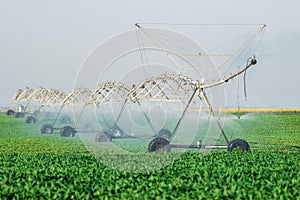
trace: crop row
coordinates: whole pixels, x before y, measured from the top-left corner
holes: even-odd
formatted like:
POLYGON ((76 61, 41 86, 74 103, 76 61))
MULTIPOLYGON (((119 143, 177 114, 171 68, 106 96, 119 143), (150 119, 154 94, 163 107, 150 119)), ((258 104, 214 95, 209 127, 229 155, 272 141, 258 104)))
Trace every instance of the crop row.
POLYGON ((237 153, 217 152, 204 156, 196 152, 187 152, 179 159, 165 168, 157 171, 137 174, 121 171, 107 167, 90 155, 71 155, 44 155, 40 154, 34 155, 0 154, 0 196, 10 198, 18 197, 23 198, 78 198, 82 199, 94 197, 111 198, 160 198, 207 198, 236 199, 245 198, 249 199, 258 198, 278 198, 279 196, 287 198, 299 197, 300 177, 299 165, 300 159, 297 153, 268 153, 264 152, 244 153, 237 153))
MULTIPOLYGON (((184 153, 174 159, 170 159, 176 152, 168 154, 151 154, 143 152, 127 156, 119 153, 109 155, 111 161, 125 163, 126 159, 136 159, 138 162, 131 162, 129 168, 142 168, 141 161, 146 162, 154 157, 157 162, 152 165, 165 164, 158 170, 145 170, 140 173, 131 173, 108 165, 100 159, 101 155, 94 156, 83 144, 79 137, 69 138, 62 138, 55 134, 51 135, 43 135, 39 133, 39 127, 24 124, 20 119, 0 115, 0 199, 10 199, 14 198, 27 199, 60 199, 64 198, 89 199, 94 198, 109 199, 113 198, 128 199, 161 199, 180 198, 185 199, 189 198, 196 199, 200 198, 211 199, 294 199, 300 196, 300 158, 299 154, 300 130, 299 115, 295 114, 284 115, 266 114, 261 115, 254 114, 250 115, 243 115, 240 119, 234 118, 229 122, 225 121, 224 129, 235 137, 241 136, 249 141, 251 146, 251 152, 239 152, 229 153, 225 151, 215 151, 205 154, 196 151, 184 153)), ((134 143, 130 143, 127 148, 135 148, 134 143)), ((122 145, 122 141, 118 141, 118 145, 122 145)), ((104 145, 97 142, 95 145, 104 145)))

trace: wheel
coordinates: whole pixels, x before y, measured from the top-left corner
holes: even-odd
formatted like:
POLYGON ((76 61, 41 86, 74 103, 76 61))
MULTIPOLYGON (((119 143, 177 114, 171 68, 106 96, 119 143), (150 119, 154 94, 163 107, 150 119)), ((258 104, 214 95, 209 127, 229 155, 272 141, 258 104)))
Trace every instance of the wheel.
POLYGON ((15 114, 16 113, 12 110, 9 110, 5 113, 9 116, 11 116, 15 114))
POLYGON ((172 134, 168 129, 162 129, 158 132, 157 137, 159 137, 164 138, 168 140, 171 138, 172 134))
POLYGON ((60 129, 60 136, 63 137, 74 137, 75 133, 75 131, 72 127, 68 126, 66 126, 60 129))
POLYGON ((44 124, 41 128, 41 133, 44 134, 52 134, 53 132, 53 126, 49 124, 44 124))
POLYGON ((65 115, 60 118, 60 122, 64 124, 70 124, 71 122, 71 118, 69 116, 65 115))
POLYGON ((100 132, 96 135, 95 140, 95 142, 111 142, 112 140, 111 135, 105 132, 100 132))
POLYGON ((25 123, 30 124, 34 124, 36 122, 36 118, 32 116, 28 116, 26 119, 25 123))
POLYGON ((15 115, 16 118, 23 118, 24 117, 24 113, 20 112, 17 112, 15 115))
POLYGON ((250 149, 249 145, 245 140, 241 139, 236 139, 232 141, 231 141, 228 146, 228 151, 231 152, 236 149, 237 150, 245 151, 249 151, 250 149))
POLYGON ((171 147, 168 140, 164 138, 161 138, 157 137, 159 138, 155 138, 149 143, 148 148, 148 152, 150 153, 154 152, 159 153, 167 153, 171 151, 171 147))

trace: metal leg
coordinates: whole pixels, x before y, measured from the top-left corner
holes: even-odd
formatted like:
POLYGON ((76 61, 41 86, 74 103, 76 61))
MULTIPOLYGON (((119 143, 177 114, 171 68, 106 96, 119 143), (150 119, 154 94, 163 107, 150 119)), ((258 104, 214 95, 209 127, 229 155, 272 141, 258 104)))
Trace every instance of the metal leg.
MULTIPOLYGON (((109 123, 107 121, 104 116, 100 113, 101 117, 102 118, 104 123, 108 129, 108 130, 112 128, 113 127, 110 127, 109 123)), ((114 125, 116 125, 115 123, 114 125)))
POLYGON ((86 106, 86 103, 82 108, 76 121, 76 125, 78 123, 81 117, 86 106))
POLYGON ((124 110, 126 104, 128 100, 128 98, 126 98, 123 104, 118 116, 113 126, 112 127, 116 126, 117 125, 120 118, 124 110))
POLYGON ((23 111, 21 112, 26 112, 27 109, 30 103, 30 101, 28 101, 23 111))
MULTIPOLYGON (((205 101, 209 108, 210 113, 214 118, 215 116, 215 114, 213 110, 212 106, 208 100, 208 99, 203 89, 201 89, 201 93, 205 101)), ((219 121, 219 119, 216 119, 217 126, 218 126, 224 138, 227 143, 228 145, 229 143, 229 142, 228 138, 227 138, 225 133, 219 121)))
MULTIPOLYGON (((112 127, 116 126, 124 110, 126 104, 128 100, 127 97, 123 104, 120 112, 113 126, 112 127)), ((155 133, 157 133, 152 124, 150 119, 149 118, 146 114, 147 113, 143 112, 144 115, 151 128, 154 132, 155 133)), ((141 105, 139 101, 138 100, 137 102, 140 107, 141 105)))
POLYGON ((195 88, 195 89, 185 108, 175 127, 172 133, 173 136, 177 131, 186 113, 186 112, 194 98, 194 97, 197 92, 199 88, 195 88))
MULTIPOLYGON (((146 119, 154 133, 157 134, 156 130, 154 128, 153 124, 151 122, 150 118, 148 117, 144 111, 143 112, 143 113, 146 119)), ((141 105, 139 101, 138 100, 137 102, 140 107, 141 105)))

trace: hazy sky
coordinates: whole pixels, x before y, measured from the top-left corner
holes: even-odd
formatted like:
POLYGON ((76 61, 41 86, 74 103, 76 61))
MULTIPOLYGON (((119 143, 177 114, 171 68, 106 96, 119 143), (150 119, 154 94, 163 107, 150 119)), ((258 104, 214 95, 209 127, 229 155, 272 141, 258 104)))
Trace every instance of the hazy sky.
POLYGON ((80 66, 84 60, 95 47, 111 36, 127 30, 134 29, 134 22, 203 23, 267 23, 267 28, 263 40, 262 53, 259 57, 258 65, 249 73, 248 82, 248 91, 249 99, 246 106, 271 107, 300 107, 299 79, 300 73, 299 59, 300 51, 300 27, 299 23, 300 15, 300 1, 296 0, 283 1, 267 0, 253 0, 249 1, 233 0, 222 1, 212 0, 207 1, 199 0, 186 1, 170 0, 155 0, 147 1, 137 0, 117 1, 113 0, 103 1, 50 0, 46 1, 31 0, 21 1, 6 1, 0 0, 0 67, 1 71, 0 88, 0 106, 9 106, 9 101, 17 89, 29 86, 34 87, 43 86, 47 88, 58 88, 68 92, 72 90, 75 78, 80 66))

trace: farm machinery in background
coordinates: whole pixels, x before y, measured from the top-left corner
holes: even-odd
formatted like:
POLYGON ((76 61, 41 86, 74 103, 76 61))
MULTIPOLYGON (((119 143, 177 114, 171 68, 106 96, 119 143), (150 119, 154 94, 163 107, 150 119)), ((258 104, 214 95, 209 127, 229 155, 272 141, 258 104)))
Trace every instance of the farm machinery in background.
POLYGON ((17 118, 23 118, 27 113, 27 109, 29 105, 30 101, 29 99, 30 95, 34 92, 34 89, 29 87, 24 88, 26 89, 21 89, 17 90, 14 96, 11 100, 11 102, 15 104, 14 106, 10 106, 10 107, 14 107, 14 109, 9 109, 6 114, 9 116, 14 116, 17 118), (23 102, 27 102, 25 107, 22 105, 20 104, 23 102))
MULTIPOLYGON (((46 110, 52 107, 58 106, 61 101, 66 97, 66 94, 60 90, 54 89, 48 90, 43 87, 39 87, 34 89, 29 87, 24 88, 26 89, 18 89, 11 101, 14 106, 10 106, 17 109, 9 109, 6 114, 9 116, 14 116, 17 118, 24 118, 26 115, 25 123, 30 124, 34 124, 39 118, 44 117, 44 120, 51 120, 51 116, 52 118, 54 114, 46 110), (45 116, 39 116, 42 112, 45 116), (26 103, 26 106, 23 106, 22 103, 26 103)), ((62 118, 62 122, 67 123, 71 123, 71 119, 66 116, 62 118)))
MULTIPOLYGON (((90 90, 86 88, 77 88, 69 94, 63 97, 61 101, 56 103, 59 103, 59 109, 55 117, 53 122, 50 124, 44 124, 41 128, 41 133, 44 134, 52 134, 54 130, 60 130, 60 136, 65 137, 74 137, 76 130, 72 127, 68 125, 61 128, 59 128, 55 127, 60 115, 65 107, 70 106, 75 104, 79 105, 82 104, 88 100, 91 94, 91 90, 90 90)), ((63 115, 60 119, 61 123, 67 124, 71 124, 71 119, 68 115, 63 115)))

